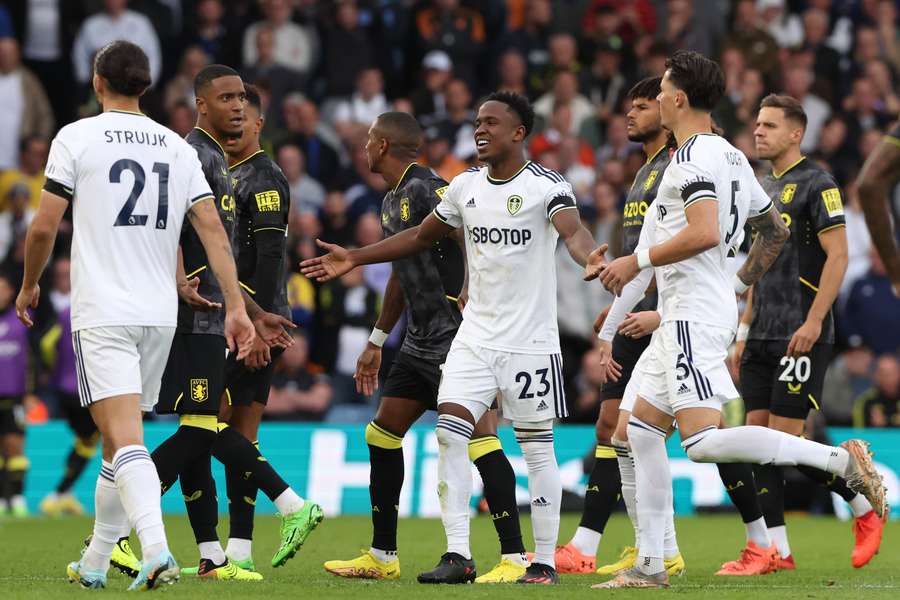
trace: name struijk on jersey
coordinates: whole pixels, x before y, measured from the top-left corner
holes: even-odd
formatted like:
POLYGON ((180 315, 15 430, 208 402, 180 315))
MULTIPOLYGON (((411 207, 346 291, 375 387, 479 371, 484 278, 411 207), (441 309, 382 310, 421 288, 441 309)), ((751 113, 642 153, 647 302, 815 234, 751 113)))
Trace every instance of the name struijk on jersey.
POLYGON ((168 147, 166 143, 165 135, 156 133, 149 133, 141 131, 121 130, 105 130, 104 135, 106 139, 106 143, 133 144, 140 144, 152 147, 168 147))

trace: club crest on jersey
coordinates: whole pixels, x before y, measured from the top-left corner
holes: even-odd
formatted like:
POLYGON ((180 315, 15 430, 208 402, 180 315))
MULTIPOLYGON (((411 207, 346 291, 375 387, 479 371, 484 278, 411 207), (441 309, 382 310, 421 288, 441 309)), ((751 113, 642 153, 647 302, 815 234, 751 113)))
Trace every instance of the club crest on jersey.
POLYGON ((192 400, 199 403, 208 400, 209 394, 208 379, 204 378, 200 379, 190 379, 190 394, 192 400))
POLYGON ((510 215, 515 215, 521 208, 523 204, 523 200, 521 196, 514 195, 507 198, 507 208, 510 215))
POLYGON ((787 204, 791 202, 793 198, 796 191, 797 184, 788 184, 783 188, 780 196, 780 200, 782 204, 787 204))
POLYGON ((652 170, 649 174, 643 186, 643 191, 648 192, 653 185, 658 175, 658 170, 652 170))
POLYGON ((410 206, 408 197, 403 197, 400 201, 400 217, 403 222, 409 221, 410 217, 410 206))

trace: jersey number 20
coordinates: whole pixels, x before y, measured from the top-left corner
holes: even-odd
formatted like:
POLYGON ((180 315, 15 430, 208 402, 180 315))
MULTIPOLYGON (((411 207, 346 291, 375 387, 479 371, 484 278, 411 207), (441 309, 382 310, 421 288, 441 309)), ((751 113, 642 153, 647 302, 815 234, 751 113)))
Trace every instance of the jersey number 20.
MULTIPOLYGON (((149 216, 133 214, 136 203, 145 186, 146 176, 144 169, 138 162, 130 159, 120 159, 113 164, 109 173, 109 179, 111 183, 120 183, 122 172, 127 170, 132 172, 134 179, 132 189, 125 203, 119 212, 114 226, 144 226, 149 216)), ((156 229, 165 229, 167 224, 168 208, 168 190, 169 164, 156 162, 151 170, 159 176, 158 206, 155 224, 156 229)))

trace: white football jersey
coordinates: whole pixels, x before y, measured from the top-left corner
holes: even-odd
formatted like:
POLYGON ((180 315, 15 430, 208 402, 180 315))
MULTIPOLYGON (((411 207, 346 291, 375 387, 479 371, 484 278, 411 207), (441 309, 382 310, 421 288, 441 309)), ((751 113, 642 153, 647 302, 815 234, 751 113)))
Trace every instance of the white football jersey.
POLYGON ((664 173, 656 200, 656 242, 660 244, 670 239, 687 226, 685 208, 700 199, 715 199, 718 203, 719 245, 686 260, 655 268, 663 321, 680 320, 710 324, 735 330, 738 316, 732 276, 726 259, 735 254, 743 239, 743 231, 747 218, 762 214, 773 208, 771 200, 761 187, 745 155, 722 137, 712 134, 696 134, 685 141, 676 152, 664 173))
POLYGON ((72 297, 72 331, 102 326, 176 326, 177 298, 175 278, 178 243, 185 214, 194 202, 212 196, 195 150, 174 132, 138 113, 108 111, 97 116, 80 120, 64 127, 52 142, 46 172, 49 185, 55 182, 73 199, 73 234, 71 275, 72 297))
POLYGON ((555 254, 558 233, 550 220, 558 211, 577 208, 573 190, 561 175, 530 161, 515 175, 504 181, 489 177, 487 167, 469 169, 452 180, 434 214, 440 220, 456 228, 463 227, 467 254, 469 298, 457 337, 464 341, 500 351, 530 354, 550 354, 560 352, 557 319, 555 254))

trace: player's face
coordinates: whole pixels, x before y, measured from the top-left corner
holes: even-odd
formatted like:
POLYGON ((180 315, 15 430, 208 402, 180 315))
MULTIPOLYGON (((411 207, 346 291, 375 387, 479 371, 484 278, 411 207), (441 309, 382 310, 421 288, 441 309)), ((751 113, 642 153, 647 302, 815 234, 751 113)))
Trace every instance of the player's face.
POLYGON ((243 155, 247 148, 253 144, 258 142, 259 137, 264 121, 258 109, 248 103, 245 108, 244 117, 241 136, 237 138, 230 137, 226 140, 225 149, 228 154, 234 156, 239 156, 243 155))
POLYGON ((656 99, 644 98, 634 98, 632 101, 632 106, 626 115, 627 122, 626 127, 629 141, 642 143, 657 136, 661 128, 659 103, 656 99))
POLYGON ((794 144, 799 144, 802 138, 802 129, 790 120, 786 118, 782 109, 773 107, 764 107, 759 112, 754 133, 757 154, 760 159, 771 160, 780 156, 790 149, 794 144))
POLYGON ((475 123, 476 130, 474 134, 478 159, 483 162, 490 163, 501 159, 509 153, 514 145, 522 142, 525 136, 525 130, 518 117, 506 104, 496 101, 488 101, 480 106, 475 123))
POLYGON ((245 92, 242 80, 237 76, 224 76, 212 80, 202 95, 197 98, 198 111, 205 116, 216 133, 224 137, 240 137, 243 131, 244 124, 245 92))
POLYGON ((383 148, 383 138, 378 134, 376 126, 377 122, 369 128, 365 150, 368 166, 371 172, 376 173, 381 173, 380 167, 381 159, 384 155, 383 148))
POLYGON ((676 97, 680 92, 674 85, 669 77, 669 71, 667 70, 664 75, 661 82, 661 91, 657 98, 662 126, 672 130, 675 121, 677 112, 676 97))

